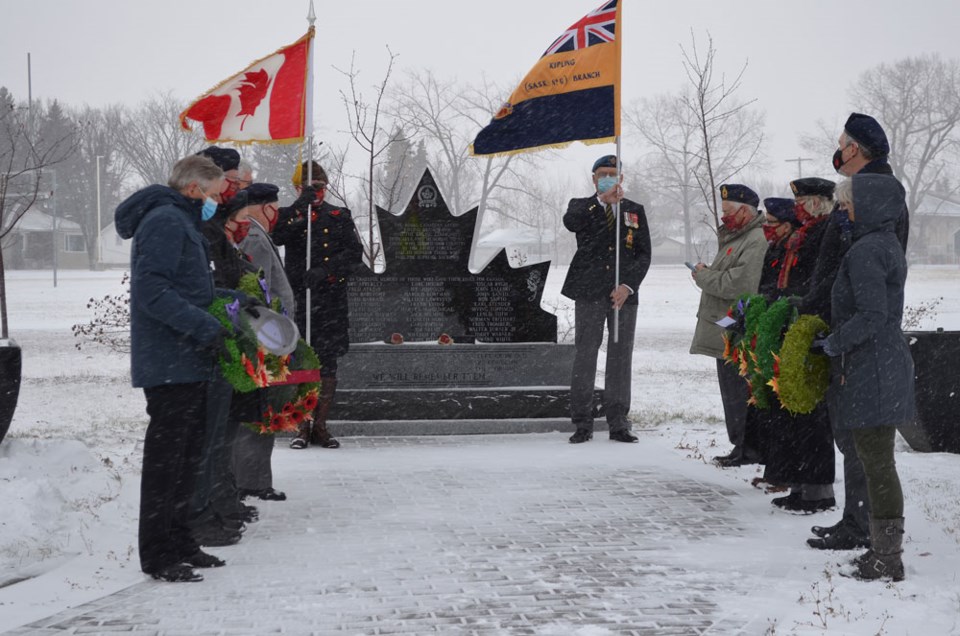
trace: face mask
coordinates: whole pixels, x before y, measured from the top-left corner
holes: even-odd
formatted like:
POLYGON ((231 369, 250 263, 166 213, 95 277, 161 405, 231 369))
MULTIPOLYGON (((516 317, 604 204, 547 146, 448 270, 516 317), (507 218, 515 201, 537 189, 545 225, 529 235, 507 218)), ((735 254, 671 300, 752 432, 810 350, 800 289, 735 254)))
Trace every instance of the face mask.
POLYGON ((804 205, 801 203, 795 203, 795 214, 799 222, 803 224, 814 218, 810 213, 806 211, 804 205))
POLYGON ((775 242, 779 240, 778 231, 778 225, 763 225, 762 227, 764 235, 767 241, 771 243, 775 242))
POLYGON ((234 243, 239 244, 247 237, 250 225, 250 220, 243 220, 241 221, 231 221, 227 223, 226 228, 234 243))
POLYGON ((720 220, 728 231, 735 231, 739 228, 739 224, 736 219, 737 213, 735 213, 731 216, 722 216, 720 220))
POLYGON ((201 217, 203 221, 209 221, 215 215, 218 205, 214 199, 208 196, 204 200, 201 212, 201 217))
POLYGON ((278 210, 275 208, 265 206, 263 209, 263 215, 266 220, 268 224, 267 232, 272 232, 276 225, 278 220, 279 214, 278 210))
POLYGON ((832 163, 835 170, 839 173, 842 166, 846 163, 842 158, 843 150, 845 149, 837 149, 834 154, 832 159, 832 163))
POLYGON ((598 193, 604 193, 608 191, 617 185, 617 177, 602 177, 598 179, 597 185, 598 193))

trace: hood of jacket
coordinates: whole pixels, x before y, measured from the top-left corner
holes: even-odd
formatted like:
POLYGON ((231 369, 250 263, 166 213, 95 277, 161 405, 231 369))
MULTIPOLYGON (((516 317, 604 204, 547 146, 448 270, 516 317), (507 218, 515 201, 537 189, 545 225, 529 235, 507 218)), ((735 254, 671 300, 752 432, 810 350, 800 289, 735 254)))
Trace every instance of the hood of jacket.
POLYGON ((905 190, 896 178, 891 175, 858 173, 852 177, 852 191, 854 210, 853 234, 855 239, 869 233, 883 229, 893 231, 905 207, 905 190))
POLYGON ((185 212, 196 209, 196 220, 199 224, 200 211, 203 201, 189 199, 170 187, 161 185, 151 185, 135 193, 129 197, 118 206, 115 213, 115 227, 118 235, 125 239, 132 238, 138 226, 145 216, 154 209, 172 204, 185 212))

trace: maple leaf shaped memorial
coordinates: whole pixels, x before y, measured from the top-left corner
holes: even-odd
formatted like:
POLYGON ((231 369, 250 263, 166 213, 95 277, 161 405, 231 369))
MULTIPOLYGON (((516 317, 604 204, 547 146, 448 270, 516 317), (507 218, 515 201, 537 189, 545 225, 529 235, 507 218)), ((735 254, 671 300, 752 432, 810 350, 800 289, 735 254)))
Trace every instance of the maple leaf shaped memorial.
POLYGON ((456 342, 510 343, 515 342, 557 342, 556 316, 542 309, 540 302, 549 267, 549 261, 519 268, 511 268, 503 248, 476 276, 469 271, 468 260, 477 213, 477 207, 458 217, 452 216, 431 174, 427 169, 402 215, 394 215, 377 206, 377 215, 386 263, 385 271, 380 275, 363 266, 351 279, 349 285, 350 340, 355 343, 387 341, 393 334, 401 334, 405 342, 437 342, 441 334, 447 334, 456 342))
POLYGON ((241 107, 236 116, 243 117, 240 128, 242 131, 247 117, 253 116, 262 101, 267 94, 270 84, 270 75, 263 69, 259 69, 261 70, 244 73, 244 77, 239 86, 239 99, 241 107))

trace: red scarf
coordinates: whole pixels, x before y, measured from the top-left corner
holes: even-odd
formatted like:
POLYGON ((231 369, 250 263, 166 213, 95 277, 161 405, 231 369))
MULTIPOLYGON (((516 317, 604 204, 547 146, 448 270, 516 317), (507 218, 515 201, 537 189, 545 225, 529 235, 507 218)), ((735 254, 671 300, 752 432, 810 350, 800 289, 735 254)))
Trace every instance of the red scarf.
POLYGON ((813 217, 799 228, 793 232, 787 240, 785 253, 778 278, 778 289, 784 289, 788 286, 790 273, 792 269, 798 261, 798 253, 805 241, 807 232, 822 222, 828 219, 830 215, 822 215, 817 217, 813 217))

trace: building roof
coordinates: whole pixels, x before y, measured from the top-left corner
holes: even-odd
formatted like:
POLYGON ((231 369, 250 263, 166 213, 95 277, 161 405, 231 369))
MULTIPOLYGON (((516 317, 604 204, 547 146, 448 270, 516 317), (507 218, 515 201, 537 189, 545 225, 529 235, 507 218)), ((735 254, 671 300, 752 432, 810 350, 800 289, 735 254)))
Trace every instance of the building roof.
POLYGON ((943 217, 951 217, 960 218, 960 202, 954 200, 950 198, 930 193, 925 196, 921 201, 916 210, 909 211, 917 215, 943 217))
MULTIPOLYGON (((21 218, 16 225, 15 230, 21 232, 48 232, 52 231, 54 219, 52 215, 47 214, 37 209, 29 209, 21 218)), ((61 218, 57 218, 57 231, 79 232, 82 231, 78 223, 61 218)))

